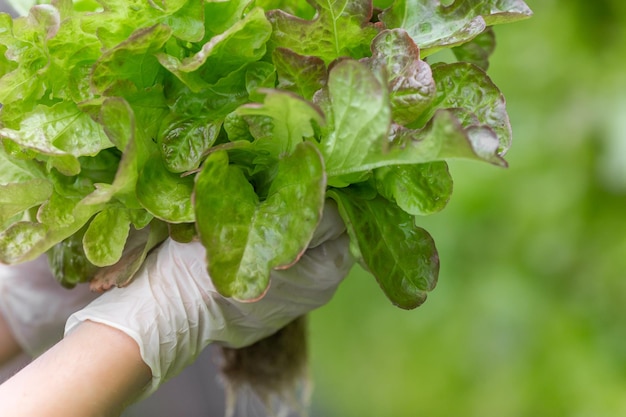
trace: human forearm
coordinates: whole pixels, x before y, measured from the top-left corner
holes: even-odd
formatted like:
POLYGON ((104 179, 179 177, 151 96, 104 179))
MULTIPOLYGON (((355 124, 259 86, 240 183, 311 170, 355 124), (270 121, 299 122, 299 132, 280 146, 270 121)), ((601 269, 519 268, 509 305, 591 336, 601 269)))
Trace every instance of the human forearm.
POLYGON ((23 417, 36 415, 43 417, 103 417, 118 416, 126 403, 136 395, 151 379, 150 371, 141 358, 138 346, 134 340, 120 331, 98 323, 84 322, 76 330, 5 383, 0 386, 0 414, 4 417, 23 417))

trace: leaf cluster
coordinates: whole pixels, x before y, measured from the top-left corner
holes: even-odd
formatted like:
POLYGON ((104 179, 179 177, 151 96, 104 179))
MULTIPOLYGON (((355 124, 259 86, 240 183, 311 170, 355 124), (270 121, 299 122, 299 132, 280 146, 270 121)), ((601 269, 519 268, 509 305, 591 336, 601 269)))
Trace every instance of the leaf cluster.
POLYGON ((421 304, 436 283, 439 263, 432 237, 416 224, 419 217, 442 210, 451 195, 452 182, 445 160, 466 157, 505 167, 503 156, 510 144, 511 131, 504 98, 485 71, 495 44, 491 25, 524 19, 532 13, 522 0, 457 0, 443 4, 438 0, 398 0, 381 9, 369 0, 310 1, 282 0, 111 0, 85 1, 57 0, 33 7, 25 18, 0 17, 0 262, 17 263, 48 253, 61 282, 69 287, 99 272, 122 285, 130 279, 150 249, 168 236, 183 242, 198 238, 206 248, 208 270, 220 294, 252 302, 265 294, 272 269, 290 267, 308 247, 328 199, 335 200, 350 236, 352 252, 397 307, 413 308, 421 304), (429 65, 427 55, 450 47, 459 61, 429 65))

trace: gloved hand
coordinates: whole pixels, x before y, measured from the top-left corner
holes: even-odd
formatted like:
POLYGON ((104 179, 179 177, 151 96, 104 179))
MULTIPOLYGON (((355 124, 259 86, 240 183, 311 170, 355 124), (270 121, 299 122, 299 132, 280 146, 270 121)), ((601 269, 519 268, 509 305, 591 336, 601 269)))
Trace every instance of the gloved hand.
POLYGON ((91 293, 87 285, 78 286, 70 291, 60 286, 51 273, 45 255, 32 261, 17 265, 8 266, 0 264, 0 312, 8 324, 17 342, 26 353, 34 357, 42 353, 57 342, 63 337, 63 331, 67 318, 74 312, 82 308, 95 298, 97 294, 91 293))
POLYGON ((206 270, 204 247, 198 242, 182 244, 169 239, 149 255, 134 281, 126 288, 114 288, 97 299, 84 309, 72 315, 66 324, 66 335, 86 320, 105 324, 120 330, 134 339, 139 346, 142 359, 152 370, 152 382, 139 397, 145 398, 155 391, 161 383, 177 374, 194 360, 209 343, 221 343, 233 347, 244 347, 272 334, 294 319, 328 302, 354 262, 349 253, 349 240, 335 202, 328 200, 322 219, 309 247, 298 262, 288 269, 273 271, 268 293, 258 302, 244 303, 222 297, 215 289, 206 270))

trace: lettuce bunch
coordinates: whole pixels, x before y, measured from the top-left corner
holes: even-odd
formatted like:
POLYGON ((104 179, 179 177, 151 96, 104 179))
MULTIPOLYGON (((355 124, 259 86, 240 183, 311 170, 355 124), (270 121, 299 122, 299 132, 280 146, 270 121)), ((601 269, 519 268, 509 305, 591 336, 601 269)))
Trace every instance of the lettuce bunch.
POLYGON ((0 262, 12 264, 33 259, 46 252, 61 282, 68 287, 95 275, 123 286, 138 269, 149 250, 169 236, 183 242, 199 239, 206 248, 208 269, 217 289, 225 296, 252 301, 265 294, 271 270, 291 266, 305 250, 320 219, 326 198, 335 200, 349 232, 352 253, 375 278, 393 304, 406 309, 420 305, 437 282, 439 263, 433 238, 418 225, 419 217, 442 210, 452 193, 452 181, 445 160, 468 157, 505 167, 504 155, 512 138, 504 97, 485 72, 495 41, 491 25, 528 18, 532 12, 522 0, 397 0, 385 5, 366 0, 223 0, 59 0, 33 7, 27 16, 16 19, 0 14, 0 262), (428 56, 448 48, 456 59, 430 65, 428 56))

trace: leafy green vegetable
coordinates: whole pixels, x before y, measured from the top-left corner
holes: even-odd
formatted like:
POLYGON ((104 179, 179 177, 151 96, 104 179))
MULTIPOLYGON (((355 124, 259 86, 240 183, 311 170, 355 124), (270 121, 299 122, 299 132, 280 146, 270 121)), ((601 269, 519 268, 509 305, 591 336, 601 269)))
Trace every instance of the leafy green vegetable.
POLYGON ((53 246, 47 253, 49 263, 53 274, 57 279, 61 285, 67 288, 72 288, 81 283, 88 282, 94 275, 97 272, 98 268, 90 262, 87 258, 83 244, 83 238, 88 226, 86 226, 66 239, 53 246))
POLYGON ((464 44, 480 34, 490 25, 512 22, 529 17, 532 13, 523 0, 476 0, 472 1, 456 0, 447 5, 438 0, 397 0, 381 14, 380 19, 388 28, 402 28, 406 30, 422 50, 422 55, 426 56, 438 50, 464 44))
POLYGON ((490 25, 520 20, 532 14, 523 0, 457 0, 444 4, 436 0, 396 0, 375 5, 369 0, 314 1, 290 0, 262 0, 251 4, 244 0, 165 0, 158 2, 143 0, 59 0, 33 7, 27 16, 15 19, 0 14, 0 262, 19 263, 48 252, 61 282, 68 287, 97 275, 100 289, 128 283, 150 250, 168 236, 185 243, 197 237, 206 248, 210 275, 222 295, 251 302, 265 295, 273 269, 290 267, 307 247, 319 221, 325 198, 336 199, 348 230, 354 255, 376 278, 391 302, 405 309, 420 305, 437 282, 439 263, 435 245, 428 233, 417 225, 419 217, 444 209, 453 189, 446 159, 468 158, 506 167, 503 155, 511 143, 511 130, 502 94, 485 73, 495 42, 490 25), (431 65, 425 57, 443 48, 451 48, 459 62, 431 65))
POLYGON ((91 220, 83 238, 83 244, 86 256, 90 262, 97 266, 106 266, 114 264, 121 258, 124 246, 130 230, 130 218, 126 209, 111 207, 100 212, 91 220))
POLYGON ((219 292, 227 296, 243 300, 253 300, 263 295, 268 285, 271 269, 288 267, 295 262, 306 248, 321 217, 324 201, 326 179, 321 156, 313 144, 303 141, 289 155, 281 159, 264 201, 261 201, 239 167, 229 164, 226 152, 220 151, 210 155, 197 179, 196 192, 196 214, 199 233, 210 260, 209 271, 219 292))
POLYGON ((363 266, 375 276, 388 298, 400 308, 411 309, 420 305, 425 301, 427 292, 433 289, 437 281, 439 266, 439 260, 433 239, 425 230, 415 226, 415 221, 413 217, 380 196, 370 199, 354 196, 339 190, 334 190, 329 193, 339 204, 341 214, 345 220, 351 240, 355 242, 361 256, 363 266))
POLYGON ((488 27, 485 31, 478 35, 471 41, 454 48, 452 50, 458 61, 463 61, 472 63, 486 71, 489 66, 489 58, 494 51, 496 46, 495 34, 492 27, 488 27))
POLYGON ((376 30, 373 24, 369 23, 372 17, 373 6, 370 0, 341 0, 333 2, 326 0, 314 0, 310 2, 317 11, 314 20, 304 20, 280 10, 272 10, 268 12, 268 18, 272 24, 272 34, 269 44, 271 50, 278 47, 287 48, 301 55, 319 57, 327 64, 340 57, 347 56, 359 58, 367 54, 371 40, 376 35, 376 30))
POLYGON ((47 201, 50 197, 52 193, 52 186, 50 182, 44 179, 33 179, 20 183, 12 183, 5 185, 0 185, 0 224, 3 224, 12 218, 28 209, 39 205, 47 201))
POLYGON ((374 176, 376 187, 381 196, 396 203, 405 212, 412 215, 426 215, 435 213, 443 209, 447 203, 452 193, 452 180, 446 161, 438 161, 423 164, 387 166, 374 170, 374 176))

